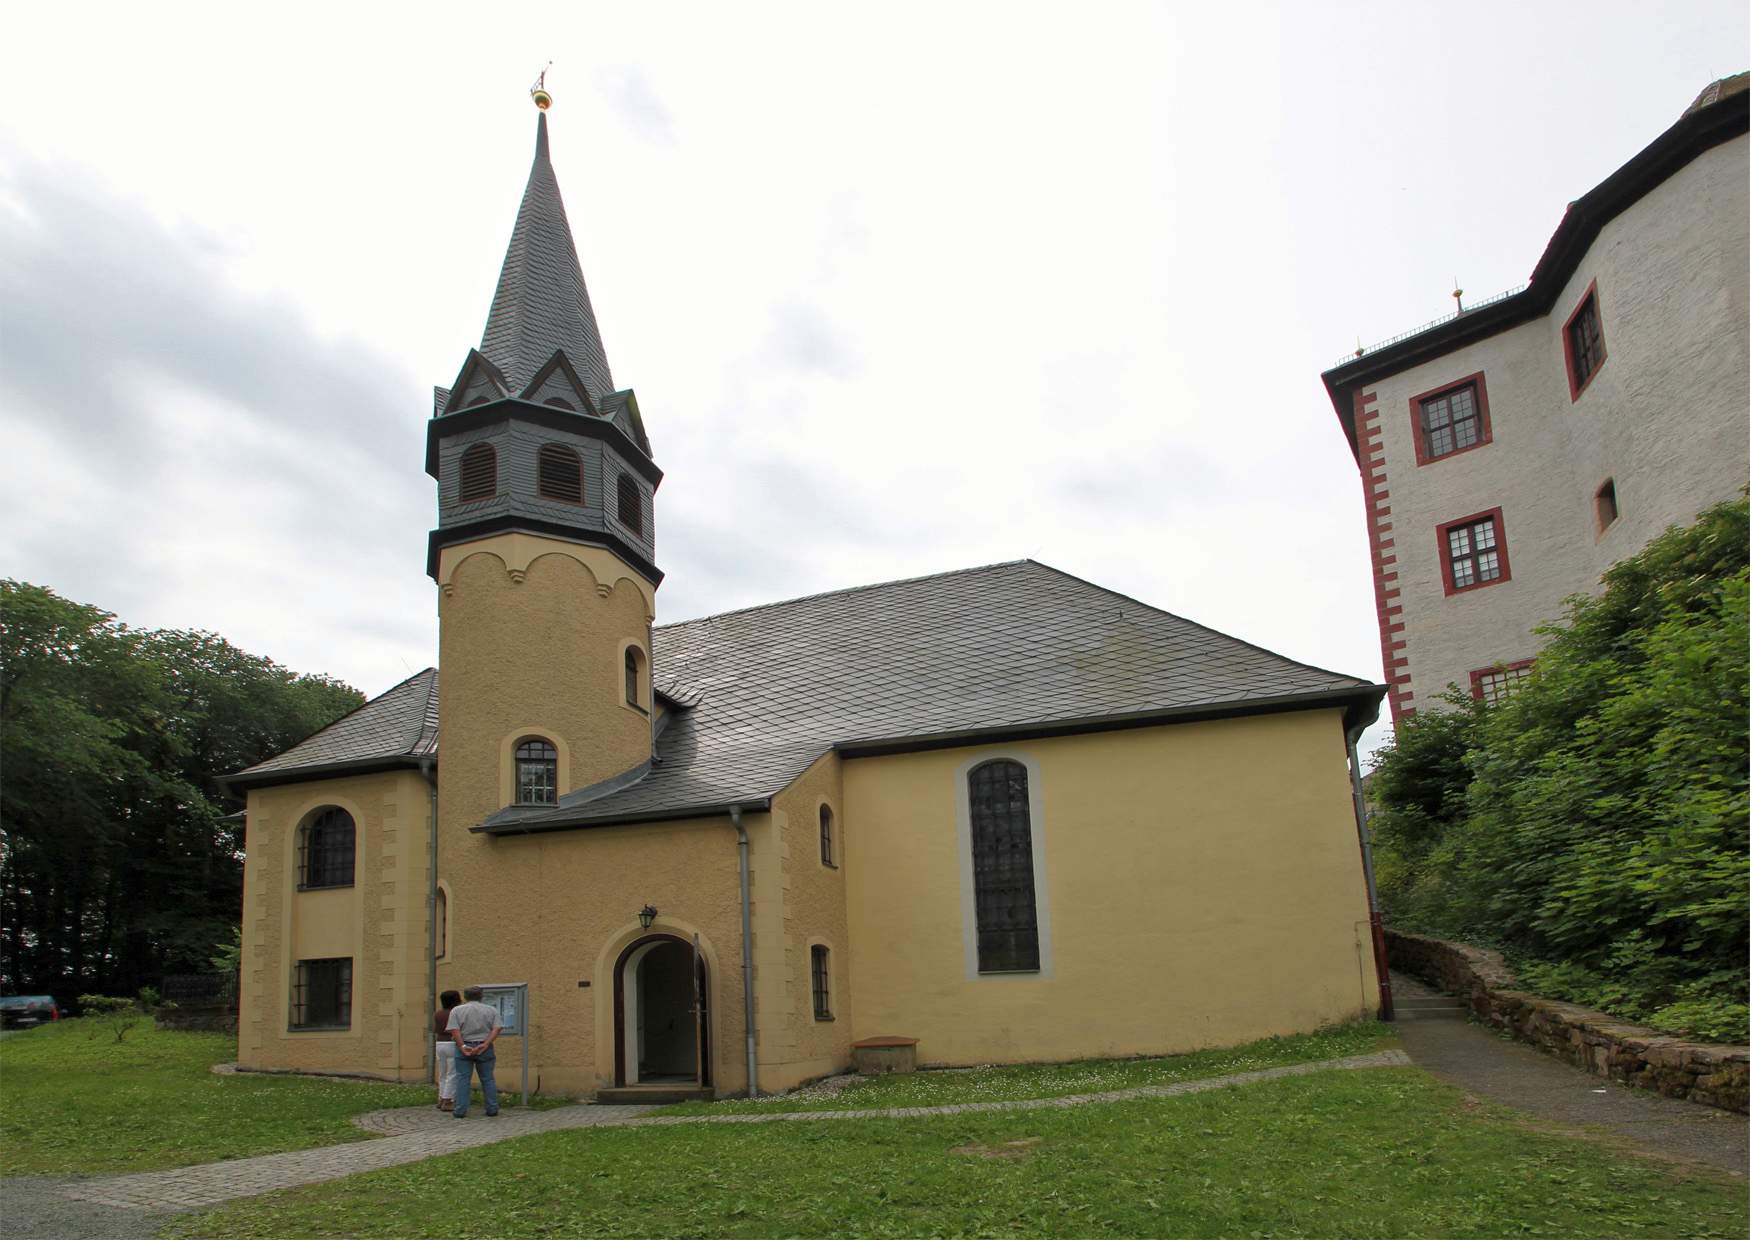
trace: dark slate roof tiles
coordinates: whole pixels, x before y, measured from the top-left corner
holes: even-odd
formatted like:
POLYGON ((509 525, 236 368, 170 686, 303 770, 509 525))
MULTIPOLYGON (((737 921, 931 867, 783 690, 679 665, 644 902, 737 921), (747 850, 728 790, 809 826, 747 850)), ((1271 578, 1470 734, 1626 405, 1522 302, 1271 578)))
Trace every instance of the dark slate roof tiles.
POLYGON ((411 766, 417 759, 437 753, 437 669, 428 667, 280 754, 234 775, 239 784, 270 783, 268 776, 311 773, 337 767, 349 767, 403 760, 411 766))

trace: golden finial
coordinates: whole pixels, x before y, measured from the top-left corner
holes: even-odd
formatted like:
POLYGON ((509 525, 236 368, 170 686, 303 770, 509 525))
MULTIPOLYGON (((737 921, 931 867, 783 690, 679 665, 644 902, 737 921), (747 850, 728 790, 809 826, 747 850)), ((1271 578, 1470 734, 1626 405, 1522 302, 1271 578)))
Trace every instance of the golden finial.
POLYGON ((552 95, 545 89, 544 82, 546 73, 552 62, 548 62, 530 89, 530 95, 537 108, 543 112, 550 108, 552 101, 552 95))
POLYGON ((1457 306, 1457 311, 1462 313, 1464 309, 1462 301, 1463 291, 1462 287, 1459 287, 1457 278, 1455 275, 1455 287, 1451 295, 1452 295, 1457 306))

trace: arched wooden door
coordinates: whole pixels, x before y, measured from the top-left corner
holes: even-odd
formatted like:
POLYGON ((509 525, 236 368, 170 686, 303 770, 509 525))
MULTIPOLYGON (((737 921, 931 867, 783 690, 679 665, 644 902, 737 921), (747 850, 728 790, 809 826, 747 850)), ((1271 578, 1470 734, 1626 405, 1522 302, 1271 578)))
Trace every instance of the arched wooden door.
POLYGON ((634 941, 619 955, 614 972, 615 1018, 615 1081, 619 1088, 640 1084, 711 1084, 709 1028, 709 977, 698 941, 658 932, 634 941))

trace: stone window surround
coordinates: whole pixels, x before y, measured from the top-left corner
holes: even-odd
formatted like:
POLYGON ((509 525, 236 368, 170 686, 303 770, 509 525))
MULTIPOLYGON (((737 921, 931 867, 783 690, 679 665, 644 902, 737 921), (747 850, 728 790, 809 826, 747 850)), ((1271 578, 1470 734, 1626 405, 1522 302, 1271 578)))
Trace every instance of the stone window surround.
POLYGON ((1046 820, 1043 808, 1041 769, 1038 759, 1028 751, 1016 748, 1000 748, 978 752, 957 765, 953 776, 956 787, 956 830, 959 858, 965 980, 987 984, 1010 985, 1052 979, 1054 972, 1048 876, 1046 864, 1046 820), (969 777, 974 768, 999 759, 1020 763, 1027 771, 1039 963, 1038 970, 1010 972, 981 972, 979 968, 977 918, 972 843, 969 777))
POLYGON ((1484 700, 1484 679, 1491 674, 1502 673, 1523 673, 1532 667, 1535 659, 1527 658, 1509 662, 1502 662, 1483 668, 1473 669, 1469 674, 1470 693, 1473 699, 1484 700))
POLYGON ((1436 526, 1436 534, 1442 584, 1445 595, 1450 596, 1502 584, 1511 580, 1511 573, 1506 532, 1501 507, 1497 507, 1442 523, 1436 526), (1489 519, 1493 519, 1500 569, 1499 576, 1486 581, 1478 580, 1467 586, 1456 586, 1453 579, 1448 531, 1463 526, 1471 525, 1489 519))
POLYGON ((1480 371, 1411 397, 1409 402, 1412 436, 1418 467, 1445 461, 1462 454, 1490 444, 1492 440, 1492 426, 1484 373, 1480 371), (1473 383, 1476 390, 1476 402, 1478 414, 1478 438, 1475 443, 1438 456, 1432 456, 1427 453, 1422 415, 1422 404, 1473 383))
POLYGON ((1602 314, 1597 294, 1597 281, 1594 277, 1563 324, 1561 335, 1565 376, 1567 380, 1571 403, 1576 402, 1607 363, 1609 354, 1607 339, 1602 327, 1602 314), (1593 307, 1599 326, 1599 359, 1584 383, 1577 383, 1574 362, 1571 327, 1589 305, 1593 307))

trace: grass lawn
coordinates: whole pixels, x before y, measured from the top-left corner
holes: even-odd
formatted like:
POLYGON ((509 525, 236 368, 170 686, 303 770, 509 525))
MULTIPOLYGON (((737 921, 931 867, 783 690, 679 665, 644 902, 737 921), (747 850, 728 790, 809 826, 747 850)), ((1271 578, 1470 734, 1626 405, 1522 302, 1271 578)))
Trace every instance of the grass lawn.
POLYGON ((1413 1068, 1323 1073, 1193 1096, 1011 1114, 555 1132, 170 1219, 166 1234, 184 1237, 614 1235, 711 1236, 1090 1235, 1403 1237, 1544 1234, 1591 1237, 1739 1237, 1750 1225, 1743 1185, 1715 1172, 1688 1170, 1630 1156, 1587 1140, 1535 1131, 1413 1068))
POLYGON ((863 1078, 833 1094, 809 1089, 775 1097, 680 1104, 664 1109, 660 1114, 716 1114, 914 1107, 1082 1094, 1210 1077, 1302 1062, 1364 1054, 1397 1045, 1389 1026, 1366 1021, 1302 1035, 1267 1039, 1237 1047, 1207 1050, 1163 1058, 1090 1060, 1048 1065, 1009 1065, 863 1078))
POLYGON ((348 1122, 351 1116, 375 1109, 436 1103, 431 1087, 314 1078, 212 1074, 211 1065, 236 1059, 236 1041, 232 1035, 158 1031, 141 1020, 119 1045, 108 1028, 93 1021, 69 1020, 0 1040, 0 1175, 110 1173, 157 1169, 365 1139, 368 1135, 348 1122))

